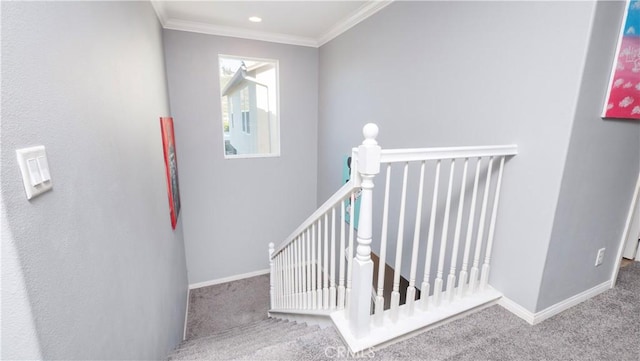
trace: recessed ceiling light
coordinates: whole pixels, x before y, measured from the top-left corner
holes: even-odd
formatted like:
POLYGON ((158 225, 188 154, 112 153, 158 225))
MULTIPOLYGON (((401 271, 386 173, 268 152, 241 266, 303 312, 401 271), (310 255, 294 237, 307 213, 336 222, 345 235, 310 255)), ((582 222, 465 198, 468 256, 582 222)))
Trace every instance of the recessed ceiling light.
POLYGON ((253 16, 249 18, 249 21, 256 23, 258 23, 262 21, 262 18, 255 16, 253 16))

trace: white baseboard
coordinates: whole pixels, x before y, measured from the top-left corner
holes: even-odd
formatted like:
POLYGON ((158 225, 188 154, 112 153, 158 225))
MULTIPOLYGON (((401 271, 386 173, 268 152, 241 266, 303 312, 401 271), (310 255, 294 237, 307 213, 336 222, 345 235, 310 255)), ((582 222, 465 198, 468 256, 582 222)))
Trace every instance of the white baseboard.
POLYGON ((189 285, 189 290, 194 289, 230 282, 252 277, 258 276, 270 273, 270 269, 265 269, 242 274, 227 277, 213 280, 196 283, 189 285))
POLYGON ((182 341, 186 340, 187 324, 188 317, 189 303, 190 293, 190 289, 187 290, 187 295, 185 311, 184 325, 183 332, 183 336, 182 341))
POLYGON ((535 319, 535 314, 532 312, 526 309, 522 306, 511 300, 503 296, 497 303, 504 308, 533 326, 535 319))
POLYGON ((535 325, 570 308, 595 296, 609 289, 610 289, 610 281, 606 281, 592 288, 571 297, 544 309, 541 311, 533 313, 515 302, 503 296, 498 302, 498 304, 530 324, 535 325))

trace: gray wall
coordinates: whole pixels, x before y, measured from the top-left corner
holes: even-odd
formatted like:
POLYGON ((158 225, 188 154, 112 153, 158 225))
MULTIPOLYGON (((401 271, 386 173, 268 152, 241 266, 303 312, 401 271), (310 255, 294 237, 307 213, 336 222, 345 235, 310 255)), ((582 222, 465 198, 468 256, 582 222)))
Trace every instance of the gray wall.
POLYGON ((209 281, 268 268, 268 242, 280 243, 315 209, 317 176, 317 129, 318 49, 169 30, 164 30, 167 73, 172 111, 174 116, 180 168, 184 230, 189 279, 190 284, 209 281), (276 158, 224 159, 223 152, 218 63, 218 54, 275 59, 279 61, 280 126, 281 156, 276 158))
POLYGON ((2 359, 31 358, 39 351, 31 348, 38 343, 44 359, 162 359, 181 340, 186 302, 187 279, 181 223, 175 231, 171 229, 158 116, 169 114, 160 25, 150 4, 144 2, 72 3, 50 2, 35 3, 2 2, 2 174, 1 187, 3 207, 6 212, 6 230, 3 218, 2 246, 3 250, 2 285, 24 282, 23 297, 8 294, 12 287, 2 287, 3 321, 18 307, 24 318, 19 322, 2 322, 3 344, 7 334, 25 334, 31 338, 28 343, 3 345, 2 359), (46 145, 54 190, 29 201, 25 197, 14 149, 39 144, 46 145), (19 328, 30 323, 25 307, 28 300, 38 339, 19 328), (11 262, 4 262, 5 251, 15 256, 11 262))
POLYGON ((638 175, 640 160, 640 121, 601 120, 600 115, 608 84, 610 71, 615 58, 615 50, 624 8, 624 2, 599 2, 597 7, 577 106, 560 194, 537 307, 538 311, 609 280, 613 269, 616 265, 616 258, 631 199, 638 175), (606 248, 604 263, 598 267, 594 266, 598 248, 606 248))
POLYGON ((340 187, 342 156, 361 141, 361 127, 369 121, 380 125, 379 144, 389 148, 502 144, 518 143, 520 154, 507 163, 494 246, 491 283, 510 298, 531 311, 535 309, 555 212, 589 37, 588 31, 595 4, 590 2, 396 2, 320 48, 318 191, 318 202, 325 199, 340 187))

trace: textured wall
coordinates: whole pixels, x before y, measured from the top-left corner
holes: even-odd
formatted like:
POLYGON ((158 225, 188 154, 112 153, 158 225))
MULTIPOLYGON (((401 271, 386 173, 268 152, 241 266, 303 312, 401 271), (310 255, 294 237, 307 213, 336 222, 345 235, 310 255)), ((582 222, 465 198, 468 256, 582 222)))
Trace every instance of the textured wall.
POLYGON ((361 141, 361 127, 369 121, 380 125, 379 144, 388 148, 506 144, 518 144, 520 154, 507 163, 494 246, 491 283, 515 301, 530 310, 535 309, 552 226, 581 78, 594 3, 588 2, 396 2, 320 48, 318 200, 325 199, 340 186, 342 156, 361 141))
POLYGON ((169 30, 165 30, 164 35, 168 82, 179 153, 185 243, 190 283, 204 282, 268 268, 268 242, 280 243, 316 208, 318 49, 169 30), (281 156, 271 158, 225 159, 223 153, 218 62, 218 54, 275 59, 279 60, 280 128, 281 156))
POLYGON ((602 120, 600 116, 608 84, 611 67, 615 58, 615 51, 624 9, 625 2, 599 2, 591 31, 591 37, 571 137, 551 238, 537 309, 539 311, 572 296, 609 280, 616 263, 616 258, 640 166, 640 121, 602 120), (606 248, 604 263, 598 267, 594 266, 598 248, 606 248))
MULTIPOLYGON (((2 2, 2 174, 1 187, 8 232, 3 221, 2 247, 15 255, 14 263, 2 263, 2 285, 18 283, 23 276, 25 297, 5 297, 11 288, 2 288, 3 316, 29 302, 42 357, 47 359, 162 359, 181 339, 185 310, 187 279, 181 223, 175 231, 171 229, 158 116, 169 114, 160 25, 150 4, 142 2, 2 2), (14 149, 39 144, 46 146, 54 190, 29 201, 25 197, 14 149), (19 263, 22 273, 18 272, 15 262, 19 263)), ((36 351, 22 343, 3 348, 2 358, 32 358, 36 351)), ((2 322, 2 335, 20 334, 20 324, 2 322)))

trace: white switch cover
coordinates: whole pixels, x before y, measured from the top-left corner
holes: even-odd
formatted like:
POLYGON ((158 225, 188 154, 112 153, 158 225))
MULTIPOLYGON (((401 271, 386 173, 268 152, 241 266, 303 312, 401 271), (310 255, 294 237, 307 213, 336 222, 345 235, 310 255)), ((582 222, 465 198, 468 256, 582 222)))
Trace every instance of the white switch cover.
POLYGON ((52 189, 52 183, 44 146, 34 146, 36 147, 25 148, 16 150, 18 163, 22 174, 23 182, 27 198, 30 199, 52 189))

